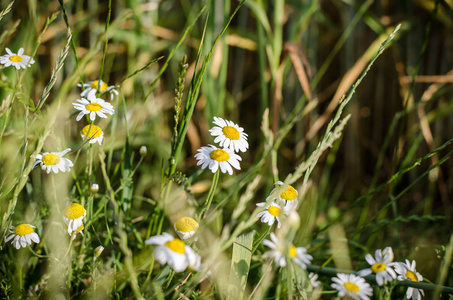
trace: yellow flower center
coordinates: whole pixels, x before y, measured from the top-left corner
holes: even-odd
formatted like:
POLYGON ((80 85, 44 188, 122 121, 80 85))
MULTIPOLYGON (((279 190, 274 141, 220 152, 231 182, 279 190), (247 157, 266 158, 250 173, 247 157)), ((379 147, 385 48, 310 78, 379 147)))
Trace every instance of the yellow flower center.
POLYGON ((418 279, 415 273, 409 270, 407 270, 405 274, 405 277, 410 279, 411 281, 418 282, 418 279))
POLYGON ((286 189, 280 196, 282 199, 288 201, 292 201, 296 199, 297 197, 297 192, 293 187, 289 185, 286 189))
POLYGON ((86 125, 82 130, 82 135, 87 136, 87 133, 89 138, 95 138, 101 136, 102 132, 101 128, 95 125, 91 125, 91 129, 90 130, 90 125, 86 125), (89 135, 88 133, 89 130, 89 135))
POLYGON ((217 150, 215 150, 210 153, 210 158, 216 161, 221 162, 226 161, 229 159, 229 155, 226 151, 219 149, 217 150))
POLYGON ((345 288, 349 291, 355 293, 359 292, 360 288, 354 283, 350 282, 346 282, 344 285, 345 288))
POLYGON ((280 208, 279 208, 275 206, 270 206, 268 209, 268 211, 272 216, 277 217, 278 217, 280 212, 280 208))
POLYGON ((51 153, 50 154, 44 155, 42 159, 42 162, 46 165, 53 165, 57 164, 60 160, 60 157, 58 155, 51 153))
POLYGON ((80 232, 84 229, 84 225, 83 224, 75 230, 76 233, 80 232))
POLYGON ((386 269, 386 265, 382 263, 377 263, 371 266, 371 270, 375 273, 377 273, 385 270, 386 269))
POLYGON ((65 217, 72 220, 78 219, 83 216, 84 216, 86 211, 82 205, 76 203, 72 203, 66 208, 64 213, 65 217))
POLYGON ((166 242, 165 245, 165 246, 173 251, 178 253, 183 254, 185 253, 185 244, 179 239, 175 238, 174 240, 166 242))
POLYGON ((18 225, 15 229, 15 234, 20 236, 24 236, 26 235, 34 232, 33 228, 30 225, 26 224, 20 224, 22 225, 18 225))
POLYGON ((223 127, 222 131, 225 136, 226 137, 231 140, 238 140, 240 137, 240 135, 238 131, 235 127, 231 126, 227 126, 223 127))
POLYGON ((188 217, 184 217, 180 219, 179 219, 176 224, 175 226, 178 231, 186 233, 189 232, 194 231, 198 229, 198 223, 193 219, 188 217))
POLYGON ((9 60, 13 62, 22 62, 23 60, 23 58, 21 56, 17 55, 13 55, 9 57, 9 60))
POLYGON ((293 245, 292 245, 289 250, 289 256, 292 257, 296 257, 297 255, 296 247, 293 245))
MULTIPOLYGON (((108 85, 104 82, 102 80, 99 88, 100 91, 103 91, 107 89, 108 87, 108 85)), ((99 81, 97 80, 96 80, 89 86, 94 89, 98 89, 98 85, 99 81)))
POLYGON ((98 111, 102 109, 102 105, 101 105, 98 103, 90 103, 86 105, 86 109, 90 111, 98 111))

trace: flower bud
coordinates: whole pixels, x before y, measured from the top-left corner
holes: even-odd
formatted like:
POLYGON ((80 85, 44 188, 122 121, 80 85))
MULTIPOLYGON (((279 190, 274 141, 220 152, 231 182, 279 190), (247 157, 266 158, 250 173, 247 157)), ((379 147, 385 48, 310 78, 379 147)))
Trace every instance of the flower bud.
POLYGON ((94 252, 94 256, 95 258, 99 257, 102 253, 104 249, 104 247, 103 246, 99 246, 95 248, 94 252))
POLYGON ((141 146, 139 151, 141 156, 143 157, 144 156, 147 154, 147 147, 145 146, 141 146))
POLYGON ((98 192, 99 188, 99 185, 95 183, 94 184, 93 183, 91 187, 91 191, 94 195, 94 193, 98 192))

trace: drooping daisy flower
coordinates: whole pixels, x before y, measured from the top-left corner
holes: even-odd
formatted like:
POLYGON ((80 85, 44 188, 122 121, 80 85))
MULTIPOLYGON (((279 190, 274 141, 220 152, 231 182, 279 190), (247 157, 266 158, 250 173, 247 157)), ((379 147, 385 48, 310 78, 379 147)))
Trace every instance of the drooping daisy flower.
MULTIPOLYGON (((410 280, 411 281, 418 282, 423 281, 423 276, 416 271, 416 263, 413 259, 412 263, 406 259, 406 263, 395 263, 395 270, 398 274, 397 279, 400 281, 410 280)), ((417 300, 421 300, 424 295, 424 290, 411 287, 408 287, 406 295, 407 299, 417 300)))
POLYGON ((219 125, 210 129, 211 135, 216 137, 214 141, 215 143, 219 143, 220 147, 228 148, 232 151, 237 152, 244 152, 248 150, 249 145, 247 141, 247 134, 245 133, 243 128, 231 121, 222 119, 223 118, 214 117, 214 124, 219 125))
POLYGON ((318 281, 318 274, 311 272, 308 277, 309 277, 310 283, 313 288, 316 288, 320 286, 322 282, 318 281))
POLYGON ((28 224, 21 224, 17 226, 10 226, 9 233, 11 234, 7 237, 5 242, 9 242, 13 238, 12 245, 13 243, 16 249, 20 249, 20 247, 25 247, 32 244, 32 241, 38 244, 40 241, 40 239, 36 232, 32 229, 36 227, 28 224))
POLYGON ((366 282, 364 278, 357 276, 353 274, 348 274, 338 273, 337 276, 332 278, 333 283, 332 283, 331 287, 337 290, 341 298, 346 296, 358 300, 369 300, 373 293, 371 286, 366 282))
POLYGON ((71 204, 67 206, 64 212, 64 216, 63 218, 65 222, 68 226, 68 232, 70 235, 74 232, 75 232, 79 231, 83 229, 83 219, 86 215, 86 211, 83 206, 77 203, 71 203, 71 204))
POLYGON ((32 57, 23 54, 25 49, 21 48, 20 48, 17 54, 13 53, 12 52, 9 48, 5 49, 8 54, 1 56, 0 57, 0 63, 7 67, 12 65, 13 66, 17 69, 19 70, 21 68, 25 69, 29 66, 35 62, 32 57))
POLYGON ((290 210, 294 209, 297 205, 298 203, 297 196, 298 198, 298 193, 296 189, 295 189, 290 185, 288 185, 284 191, 277 195, 275 195, 275 194, 280 187, 284 185, 285 184, 281 181, 277 181, 275 184, 276 186, 271 192, 269 197, 267 197, 266 202, 270 201, 273 199, 277 199, 283 203, 284 207, 285 213, 288 214, 290 210))
POLYGON ((387 247, 383 250, 379 249, 375 251, 375 257, 369 254, 365 256, 366 261, 371 265, 371 268, 364 269, 359 271, 358 275, 363 277, 371 274, 372 273, 376 274, 376 281, 380 287, 387 282, 393 280, 397 278, 395 271, 391 268, 396 264, 392 262, 394 257, 392 247, 387 247))
POLYGON ((201 265, 201 259, 199 255, 189 246, 184 244, 184 242, 177 238, 175 238, 170 234, 164 233, 161 235, 159 235, 148 238, 145 242, 145 244, 158 245, 154 250, 154 255, 157 260, 162 264, 168 264, 172 267, 175 272, 182 272, 188 267, 194 270, 199 270, 201 265))
POLYGON ((87 125, 83 128, 81 132, 81 136, 84 140, 88 138, 90 138, 89 143, 94 143, 98 142, 99 145, 101 145, 104 138, 104 134, 101 128, 93 124, 91 125, 87 125))
POLYGON ((96 90, 90 90, 87 96, 87 99, 83 98, 81 99, 77 99, 77 103, 73 103, 74 108, 81 111, 78 115, 76 119, 78 122, 85 115, 90 115, 90 120, 94 122, 96 115, 102 118, 107 118, 107 114, 114 115, 114 107, 109 103, 100 98, 96 98, 96 90))
MULTIPOLYGON (((93 90, 98 91, 102 93, 107 93, 107 91, 110 95, 110 99, 113 100, 114 94, 118 96, 118 92, 119 91, 115 90, 115 86, 108 86, 108 84, 107 83, 102 81, 103 80, 94 80, 96 81, 91 81, 87 83, 83 84, 84 89, 80 95, 82 96, 80 97, 86 97, 91 90, 93 90)), ((82 87, 82 85, 78 83, 77 87, 82 87)))
POLYGON ((180 219, 174 224, 174 226, 175 230, 179 237, 183 240, 190 238, 195 234, 199 226, 197 222, 193 219, 189 217, 184 217, 180 219))
POLYGON ((47 152, 39 154, 35 157, 35 162, 33 166, 34 167, 39 164, 40 164, 42 170, 45 170, 48 175, 51 171, 55 173, 62 172, 68 172, 73 165, 72 161, 62 156, 66 155, 72 149, 68 148, 63 151, 59 152, 47 152))
POLYGON ((278 224, 277 227, 280 228, 281 226, 280 218, 279 217, 281 213, 281 207, 276 203, 267 204, 266 202, 263 202, 255 204, 259 207, 265 207, 266 205, 266 210, 263 211, 257 214, 257 217, 260 218, 262 223, 266 223, 270 226, 272 226, 276 219, 278 224))
POLYGON ((264 255, 270 258, 273 258, 277 265, 281 267, 285 267, 287 263, 286 258, 287 256, 291 259, 302 268, 306 269, 309 264, 311 263, 312 257, 311 255, 307 254, 307 250, 303 247, 296 247, 292 245, 288 248, 285 244, 278 240, 274 233, 270 233, 271 241, 265 239, 263 242, 264 245, 272 249, 272 250, 265 253, 264 255))
POLYGON ((242 161, 241 157, 230 150, 226 148, 222 149, 218 149, 216 146, 209 145, 210 147, 204 146, 198 149, 198 153, 194 156, 198 160, 197 165, 202 165, 201 168, 204 169, 209 166, 209 168, 214 174, 220 168, 221 172, 224 173, 228 172, 231 176, 233 173, 232 167, 240 171, 240 166, 239 161, 242 161))

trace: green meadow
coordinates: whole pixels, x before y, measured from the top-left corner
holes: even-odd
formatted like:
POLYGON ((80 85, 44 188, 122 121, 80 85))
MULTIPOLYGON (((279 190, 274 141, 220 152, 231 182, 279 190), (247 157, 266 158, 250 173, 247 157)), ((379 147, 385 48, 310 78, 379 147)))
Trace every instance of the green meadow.
POLYGON ((453 211, 453 134, 453 0, 380 1, 328 0, 187 0, 73 1, 1 0, 0 13, 0 299, 452 299, 453 211))

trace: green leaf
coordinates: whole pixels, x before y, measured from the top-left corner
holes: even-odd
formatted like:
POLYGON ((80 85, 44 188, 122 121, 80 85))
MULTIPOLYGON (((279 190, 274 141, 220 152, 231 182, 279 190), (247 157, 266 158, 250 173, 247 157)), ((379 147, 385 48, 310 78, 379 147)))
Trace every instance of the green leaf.
POLYGON ((250 265, 252 252, 252 248, 255 231, 253 231, 237 237, 233 245, 233 250, 232 255, 230 276, 229 280, 228 297, 232 299, 242 299, 244 291, 246 286, 248 275, 250 269, 250 265))

